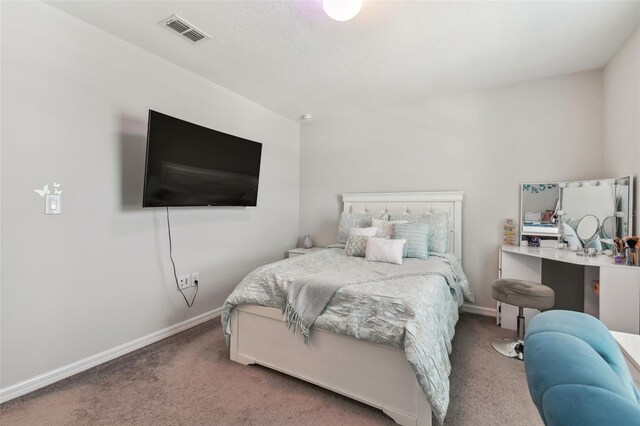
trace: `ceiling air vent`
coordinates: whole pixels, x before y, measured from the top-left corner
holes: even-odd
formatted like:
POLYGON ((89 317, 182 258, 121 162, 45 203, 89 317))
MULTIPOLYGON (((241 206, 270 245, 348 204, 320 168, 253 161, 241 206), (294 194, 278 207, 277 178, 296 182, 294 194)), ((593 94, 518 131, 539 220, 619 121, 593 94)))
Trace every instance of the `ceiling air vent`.
POLYGON ((198 42, 204 39, 205 35, 195 30, 191 30, 184 32, 182 35, 187 38, 194 42, 198 42))
POLYGON ((176 15, 173 15, 159 22, 159 24, 184 37, 194 44, 198 43, 211 38, 211 37, 185 20, 176 15))

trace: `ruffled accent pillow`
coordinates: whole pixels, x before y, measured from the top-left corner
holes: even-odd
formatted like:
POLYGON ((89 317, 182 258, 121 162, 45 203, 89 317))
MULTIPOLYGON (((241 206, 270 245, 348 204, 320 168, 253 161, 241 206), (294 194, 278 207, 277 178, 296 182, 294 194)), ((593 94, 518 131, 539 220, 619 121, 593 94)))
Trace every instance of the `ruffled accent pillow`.
POLYGON ((382 262, 398 264, 402 264, 403 247, 406 241, 402 239, 388 239, 384 238, 368 237, 365 256, 367 261, 382 262))
POLYGON ((366 252, 367 242, 370 237, 365 235, 355 235, 351 234, 347 239, 344 251, 345 255, 350 256, 361 257, 365 257, 366 252))
POLYGON ((342 212, 340 218, 337 236, 337 243, 346 243, 349 232, 351 228, 361 228, 370 226, 372 218, 381 219, 388 219, 388 214, 384 213, 380 213, 372 215, 368 213, 352 213, 342 212))
POLYGON ((391 221, 375 219, 372 219, 371 224, 372 227, 376 227, 378 229, 375 237, 386 238, 391 238, 393 231, 393 225, 400 223, 402 224, 409 223, 405 220, 399 220, 391 221))
POLYGON ((429 255, 428 248, 430 227, 426 224, 416 223, 414 224, 397 224, 393 225, 393 238, 406 240, 403 251, 403 257, 408 258, 428 259, 429 255))
POLYGON ((429 246, 428 248, 430 252, 444 253, 448 253, 449 225, 449 217, 447 212, 440 212, 439 213, 407 214, 391 215, 389 220, 406 220, 410 223, 421 223, 428 224, 430 228, 429 246))

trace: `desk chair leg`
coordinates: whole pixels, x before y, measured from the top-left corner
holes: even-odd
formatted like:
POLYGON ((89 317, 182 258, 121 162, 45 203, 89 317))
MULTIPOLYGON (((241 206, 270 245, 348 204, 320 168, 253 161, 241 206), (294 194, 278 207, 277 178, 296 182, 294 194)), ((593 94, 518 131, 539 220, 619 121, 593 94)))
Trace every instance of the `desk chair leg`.
POLYGON ((523 307, 519 307, 517 323, 516 339, 504 339, 494 340, 492 343, 492 347, 501 354, 508 357, 517 358, 523 361, 524 349, 523 341, 525 333, 525 321, 523 307))

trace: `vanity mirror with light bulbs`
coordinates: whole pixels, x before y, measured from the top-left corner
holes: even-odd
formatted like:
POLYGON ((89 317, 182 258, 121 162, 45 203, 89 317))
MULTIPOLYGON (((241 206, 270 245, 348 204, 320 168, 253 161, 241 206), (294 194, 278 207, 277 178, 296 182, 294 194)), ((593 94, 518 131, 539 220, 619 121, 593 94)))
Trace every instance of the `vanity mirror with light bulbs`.
POLYGON ((597 179, 580 181, 529 183, 521 184, 520 230, 522 236, 536 236, 547 239, 556 237, 558 243, 579 253, 589 255, 615 249, 614 239, 632 235, 633 195, 633 176, 625 176, 618 178, 597 179))
MULTIPOLYGON (((542 246, 533 248, 522 241, 521 246, 503 245, 500 250, 499 265, 499 277, 527 280, 547 285, 555 291, 555 304, 553 308, 585 312, 598 318, 611 330, 629 333, 640 334, 640 267, 615 263, 616 243, 622 238, 633 235, 634 193, 634 176, 624 176, 617 178, 576 181, 526 183, 521 185, 520 231, 523 239, 542 239, 542 246)), ((515 329, 518 307, 498 302, 497 311, 497 322, 504 328, 515 329)), ((537 314, 537 310, 524 308, 524 313, 527 323, 537 314)))

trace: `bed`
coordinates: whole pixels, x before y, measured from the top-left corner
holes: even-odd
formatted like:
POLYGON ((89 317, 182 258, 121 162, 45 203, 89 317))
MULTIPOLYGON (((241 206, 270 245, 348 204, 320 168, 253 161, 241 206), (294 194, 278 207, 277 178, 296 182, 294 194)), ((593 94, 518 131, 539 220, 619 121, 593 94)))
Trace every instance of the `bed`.
MULTIPOLYGON (((449 354, 455 325, 463 297, 468 299, 459 284, 466 280, 460 266, 461 256, 461 224, 462 192, 439 192, 343 194, 344 213, 363 213, 415 214, 428 213, 446 214, 448 221, 445 253, 431 257, 430 263, 441 267, 446 262, 457 276, 444 278, 436 274, 413 277, 401 276, 390 286, 384 281, 357 284, 339 289, 314 325, 308 344, 288 329, 283 320, 282 301, 278 299, 278 281, 290 275, 313 269, 325 269, 357 264, 383 271, 391 267, 346 257, 340 248, 328 249, 261 267, 247 276, 225 303, 222 319, 230 347, 230 359, 246 365, 256 363, 323 387, 382 410, 397 423, 403 425, 432 425, 432 412, 438 422, 442 422, 448 405, 449 354), (401 295, 417 305, 406 308, 399 303, 394 291, 405 292, 401 295), (353 300, 369 312, 356 315, 346 303, 353 300), (397 319, 376 321, 375 316, 394 310, 397 319), (384 333, 376 332, 375 327, 385 328, 384 333), (383 324, 367 326, 372 320, 383 324), (416 313, 424 307, 426 314, 416 313)), ((407 268, 418 263, 417 259, 406 259, 407 268)))

